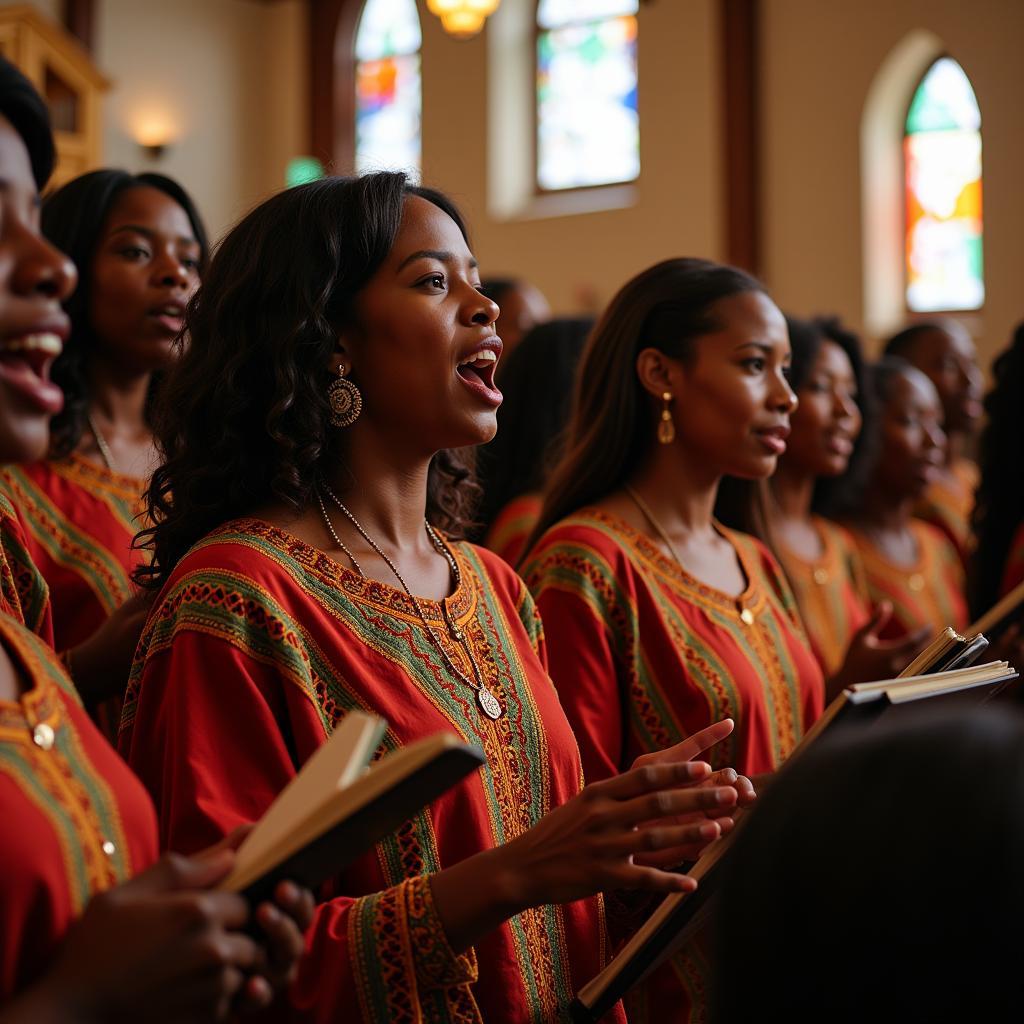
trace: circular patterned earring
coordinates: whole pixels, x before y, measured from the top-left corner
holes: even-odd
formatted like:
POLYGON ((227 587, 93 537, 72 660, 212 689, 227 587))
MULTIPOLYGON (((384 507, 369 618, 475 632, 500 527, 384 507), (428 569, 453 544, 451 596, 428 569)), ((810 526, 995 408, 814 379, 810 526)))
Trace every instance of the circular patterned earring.
POLYGON ((362 407, 362 397, 358 388, 352 381, 345 378, 346 367, 343 363, 338 365, 338 378, 331 383, 328 389, 328 399, 331 410, 330 421, 332 425, 342 428, 351 426, 359 417, 362 407))

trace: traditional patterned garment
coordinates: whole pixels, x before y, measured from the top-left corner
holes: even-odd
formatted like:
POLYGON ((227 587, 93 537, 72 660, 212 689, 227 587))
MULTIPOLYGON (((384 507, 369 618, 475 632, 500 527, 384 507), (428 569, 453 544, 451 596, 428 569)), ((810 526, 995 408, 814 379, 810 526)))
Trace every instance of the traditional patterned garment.
MULTIPOLYGON (((596 509, 583 509, 550 528, 530 554, 523 570, 544 622, 552 677, 578 739, 588 781, 605 778, 629 767, 638 755, 664 748, 727 716, 736 719, 735 732, 707 755, 716 767, 731 765, 747 775, 776 770, 823 708, 824 688, 820 667, 808 646, 793 597, 781 570, 764 547, 753 538, 719 527, 736 551, 748 584, 742 595, 733 598, 692 578, 649 539, 622 520, 596 509)), ((705 941, 699 939, 633 991, 626 1005, 630 1022, 704 1021, 711 970, 705 941)))
POLYGON ((965 580, 962 564, 951 542, 935 526, 915 519, 910 522, 918 553, 916 564, 906 566, 893 564, 883 557, 871 540, 858 530, 850 529, 864 564, 869 596, 874 605, 888 599, 894 610, 893 616, 880 635, 885 639, 896 639, 904 637, 923 625, 929 625, 936 633, 949 626, 959 630, 970 624, 965 595, 965 580))
POLYGON ((106 618, 134 592, 129 577, 144 555, 131 549, 132 540, 139 527, 137 518, 143 510, 142 496, 145 480, 116 474, 74 453, 67 459, 4 468, 0 485, 19 510, 27 529, 29 554, 50 588, 55 646, 61 651, 73 648, 93 634, 106 618))
POLYGON ((1009 548, 1000 591, 1000 596, 1007 594, 1024 580, 1024 522, 1017 528, 1009 548))
POLYGON ((542 505, 542 496, 536 493, 529 493, 517 497, 504 506, 495 518, 491 525, 484 543, 487 548, 500 556, 511 566, 515 567, 524 553, 524 547, 540 516, 542 505))
POLYGON ((844 528, 815 515, 812 522, 822 544, 822 551, 818 558, 808 560, 779 544, 778 553, 788 580, 792 587, 811 646, 826 677, 833 677, 842 666, 852 638, 870 619, 871 613, 865 574, 855 542, 844 528))
POLYGON ((247 518, 227 524, 196 545, 173 572, 143 633, 126 700, 121 735, 122 749, 158 803, 162 844, 188 852, 204 846, 243 822, 256 820, 348 711, 357 707, 387 717, 386 750, 445 729, 483 747, 487 763, 342 873, 333 887, 334 898, 319 907, 292 999, 296 1019, 323 1021, 553 1022, 561 1019, 575 991, 601 969, 606 954, 603 908, 600 898, 529 910, 512 919, 462 955, 452 953, 431 901, 429 874, 523 834, 550 809, 577 794, 583 781, 577 745, 545 668, 542 627, 523 583, 497 556, 466 544, 452 545, 462 573, 462 585, 444 602, 419 601, 450 657, 472 679, 473 667, 450 631, 458 627, 472 646, 484 679, 507 710, 496 723, 481 715, 473 692, 447 670, 405 592, 359 576, 279 528, 247 518))
POLYGON ((975 493, 980 481, 980 472, 976 463, 968 459, 957 459, 950 468, 950 472, 932 485, 914 512, 916 517, 931 523, 942 531, 953 544, 966 570, 974 546, 971 519, 975 503, 975 493))
POLYGON ((53 626, 48 586, 35 565, 29 552, 30 541, 17 509, 0 490, 0 614, 9 615, 53 646, 53 626))
POLYGON ((157 847, 156 817, 146 792, 85 714, 69 681, 50 646, 7 615, 0 615, 0 642, 24 679, 25 689, 18 701, 0 701, 0 974, 0 1004, 31 983, 51 963, 55 948, 71 923, 81 914, 91 896, 124 880, 153 863, 157 847))

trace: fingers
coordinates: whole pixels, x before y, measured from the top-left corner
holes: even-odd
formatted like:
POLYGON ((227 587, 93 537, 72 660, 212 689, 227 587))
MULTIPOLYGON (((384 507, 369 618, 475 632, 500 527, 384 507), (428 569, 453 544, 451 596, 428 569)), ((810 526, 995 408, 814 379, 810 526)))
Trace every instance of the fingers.
POLYGON ((734 720, 726 718, 690 736, 676 745, 660 752, 662 758, 680 761, 690 761, 726 738, 734 731, 734 720))
POLYGON ((259 975, 253 975, 247 978, 239 994, 236 1005, 237 1010, 243 1014, 250 1014, 266 1009, 273 1001, 274 991, 269 982, 263 977, 259 975))
POLYGON ((633 854, 646 854, 686 846, 703 847, 719 837, 720 829, 717 823, 712 821, 706 821, 700 824, 678 825, 657 825, 618 834, 608 840, 606 850, 609 855, 615 857, 624 857, 633 854))
POLYGON ((129 894, 169 892, 210 888, 226 877, 234 863, 234 854, 231 850, 213 848, 207 856, 189 858, 175 853, 165 854, 155 865, 126 882, 121 888, 124 893, 129 894))
POLYGON ((617 888, 636 889, 665 893, 690 893, 697 890, 697 881, 687 875, 663 870, 659 868, 634 864, 630 864, 622 867, 613 883, 617 888))
POLYGON ((290 881, 281 881, 275 890, 274 898, 278 908, 294 920, 301 931, 305 932, 311 924, 315 908, 315 900, 313 894, 309 889, 301 887, 290 881))
POLYGON ((672 817, 735 807, 738 799, 737 789, 731 787, 720 786, 716 787, 693 787, 684 789, 662 790, 646 794, 621 802, 608 815, 608 824, 628 827, 672 817))
POLYGON ((286 973, 296 964, 304 949, 303 932, 293 918, 270 903, 262 903, 257 910, 256 919, 265 935, 269 962, 272 967, 286 973))
POLYGON ((600 799, 627 800, 645 793, 680 786, 691 785, 707 778, 711 773, 710 766, 703 762, 677 761, 661 764, 649 763, 632 769, 612 778, 586 786, 581 795, 584 799, 600 799))

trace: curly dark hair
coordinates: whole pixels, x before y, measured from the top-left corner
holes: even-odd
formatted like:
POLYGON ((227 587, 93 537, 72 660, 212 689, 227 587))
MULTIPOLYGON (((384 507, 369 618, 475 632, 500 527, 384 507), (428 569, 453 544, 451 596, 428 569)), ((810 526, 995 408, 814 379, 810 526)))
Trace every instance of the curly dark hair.
POLYGON ((1016 328, 1009 347, 997 357, 993 366, 994 386, 985 399, 987 423, 979 442, 980 479, 973 516, 973 526, 978 542, 972 561, 970 598, 976 616, 989 609, 999 597, 1009 551, 1016 530, 1024 520, 1024 467, 1020 455, 1024 432, 1024 410, 1020 401, 1024 388, 1024 322, 1016 328))
MULTIPOLYGON (((170 197, 185 211, 200 249, 199 274, 203 272, 209 253, 207 234, 194 202, 177 182, 162 175, 150 173, 134 175, 122 170, 100 169, 77 177, 47 197, 42 205, 41 230, 49 241, 72 259, 79 272, 79 285, 64 305, 71 321, 71 334, 52 368, 52 377, 65 394, 64 410, 51 420, 51 457, 62 458, 75 450, 86 428, 90 400, 87 365, 97 342, 89 320, 92 263, 104 225, 115 203, 126 190, 141 187, 155 188, 170 197)), ((150 387, 147 414, 152 422, 153 397, 162 374, 154 374, 150 387)))
MULTIPOLYGON (((354 299, 385 260, 399 231, 406 196, 416 195, 436 205, 453 219, 468 242, 467 230, 457 208, 440 192, 410 184, 402 172, 382 172, 355 178, 326 178, 281 192, 251 211, 221 242, 186 315, 189 347, 167 376, 157 404, 156 438, 165 462, 154 474, 148 493, 148 510, 153 524, 136 542, 152 550, 153 562, 138 572, 139 583, 158 589, 192 545, 217 526, 275 500, 299 511, 309 506, 316 490, 344 459, 344 433, 330 426, 326 370, 340 331, 352 321, 354 299)), ((430 464, 426 513, 433 523, 455 537, 462 536, 476 498, 470 459, 463 450, 438 452, 430 464)))

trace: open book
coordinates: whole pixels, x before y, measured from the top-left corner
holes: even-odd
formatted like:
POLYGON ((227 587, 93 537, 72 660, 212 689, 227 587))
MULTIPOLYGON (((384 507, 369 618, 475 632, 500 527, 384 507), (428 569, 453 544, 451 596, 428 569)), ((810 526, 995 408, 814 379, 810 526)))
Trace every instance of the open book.
POLYGON ((997 602, 992 608, 966 629, 964 636, 947 626, 907 667, 900 676, 912 676, 962 667, 973 663, 989 644, 987 637, 996 637, 1022 616, 1024 601, 1024 583, 1021 583, 997 602))
POLYGON ((279 880, 289 879, 314 890, 335 873, 483 763, 483 753, 449 733, 438 733, 388 754, 367 768, 387 728, 384 719, 352 710, 279 795, 238 849, 235 866, 219 888, 244 893, 255 902, 267 897, 279 880))
MULTIPOLYGON (((740 828, 740 821, 732 832, 713 843, 687 873, 699 882, 698 890, 689 894, 673 894, 665 898, 614 958, 597 976, 580 990, 570 1009, 573 1021, 596 1022, 652 970, 689 941, 702 922, 715 892, 715 881, 740 828)), ((789 758, 797 757, 827 731, 837 727, 861 726, 889 716, 910 714, 925 700, 979 704, 1005 691, 1018 675, 1005 661, 898 679, 859 684, 842 692, 806 734, 789 758)))

